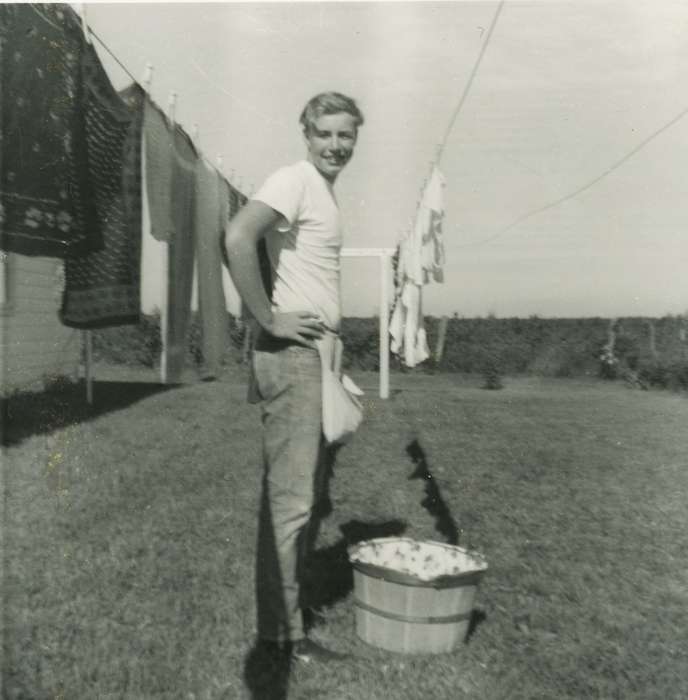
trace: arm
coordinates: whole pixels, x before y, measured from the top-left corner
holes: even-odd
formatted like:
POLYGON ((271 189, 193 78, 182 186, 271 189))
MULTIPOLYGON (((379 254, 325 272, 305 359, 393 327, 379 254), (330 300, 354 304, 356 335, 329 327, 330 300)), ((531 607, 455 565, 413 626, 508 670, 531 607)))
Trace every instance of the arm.
POLYGON ((260 201, 249 201, 230 222, 225 233, 225 240, 231 277, 242 299, 257 321, 268 333, 277 337, 295 340, 307 345, 312 345, 313 338, 319 338, 322 334, 322 325, 316 315, 310 312, 274 313, 262 283, 257 252, 257 242, 277 225, 282 218, 281 214, 260 201))

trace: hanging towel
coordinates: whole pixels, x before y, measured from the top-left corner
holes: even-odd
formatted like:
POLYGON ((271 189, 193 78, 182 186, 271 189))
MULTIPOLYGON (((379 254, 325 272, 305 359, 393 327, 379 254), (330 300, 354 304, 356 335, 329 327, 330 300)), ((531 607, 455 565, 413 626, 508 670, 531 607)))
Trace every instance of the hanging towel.
POLYGON ((413 367, 427 359, 430 355, 423 322, 422 307, 422 287, 407 280, 393 310, 389 331, 391 338, 390 348, 393 353, 401 355, 406 366, 413 367))
POLYGON ((343 345, 338 335, 328 332, 315 342, 320 355, 321 363, 322 432, 327 444, 342 444, 348 441, 359 427, 363 419, 363 408, 359 398, 364 393, 349 377, 341 374, 341 364, 343 345))
POLYGON ((173 132, 174 152, 171 182, 171 212, 173 227, 169 240, 166 314, 165 331, 163 338, 163 352, 165 356, 165 382, 180 383, 185 363, 188 344, 187 339, 189 323, 193 282, 194 258, 195 194, 196 188, 197 154, 190 139, 178 125, 173 132))
POLYGON ((445 180, 438 168, 434 167, 427 185, 421 205, 422 212, 421 221, 421 263, 424 273, 424 283, 428 282, 431 276, 436 282, 443 282, 443 270, 445 259, 442 225, 444 214, 444 194, 445 180))
POLYGON ((46 4, 1 4, 0 10, 0 125, 2 136, 0 143, 0 246, 3 250, 29 255, 64 257, 68 252, 82 253, 100 249, 103 242, 87 168, 87 147, 82 105, 81 61, 85 44, 79 18, 68 5, 46 4))
POLYGON ((150 214, 151 236, 160 241, 168 241, 175 228, 172 212, 172 175, 174 155, 174 129, 164 114, 150 99, 146 97, 144 115, 144 127, 146 155, 146 187, 150 214))
POLYGON ((104 249, 84 255, 69 255, 65 261, 66 282, 60 316, 66 326, 85 329, 138 323, 140 316, 141 188, 141 147, 144 91, 135 83, 118 94, 114 89, 93 47, 89 43, 84 52, 83 71, 84 107, 89 155, 89 175, 94 186, 96 204, 102 224, 104 240, 104 249))
POLYGON ((228 192, 222 186, 218 172, 206 164, 200 157, 197 163, 195 205, 196 260, 198 285, 198 302, 202 333, 203 377, 207 379, 219 376, 223 354, 228 342, 227 334, 228 330, 225 299, 222 283, 222 269, 217 243, 223 229, 222 221, 223 211, 220 196, 228 192))
MULTIPOLYGON (((142 227, 141 262, 146 261, 147 264, 141 266, 141 312, 158 314, 162 323, 162 316, 161 312, 164 307, 164 302, 161 298, 161 271, 167 269, 168 244, 163 241, 156 240, 151 233, 151 219, 147 180, 148 176, 148 170, 146 162, 146 134, 144 125, 142 137, 141 160, 142 185, 141 189, 142 201, 142 227)), ((166 294, 167 279, 165 275, 164 280, 166 294)))
POLYGON ((390 348, 392 352, 401 356, 406 366, 413 367, 430 357, 422 311, 422 287, 433 279, 442 283, 445 258, 442 231, 444 212, 443 198, 444 178, 437 167, 433 167, 429 180, 424 188, 413 225, 402 240, 397 251, 397 266, 395 272, 395 301, 390 321, 389 331, 391 338, 390 348))

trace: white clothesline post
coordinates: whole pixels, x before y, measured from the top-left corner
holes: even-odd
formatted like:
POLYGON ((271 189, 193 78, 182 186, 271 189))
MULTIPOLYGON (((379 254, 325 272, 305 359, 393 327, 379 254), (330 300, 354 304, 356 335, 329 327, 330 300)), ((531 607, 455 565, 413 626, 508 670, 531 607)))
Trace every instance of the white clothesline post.
POLYGON ((341 253, 342 257, 375 257, 379 258, 380 282, 379 337, 380 386, 379 390, 381 399, 389 399, 389 330, 388 326, 389 320, 389 270, 391 257, 395 253, 395 248, 342 248, 341 253))
POLYGON ((380 268, 380 340, 379 344, 380 360, 380 397, 386 400, 389 396, 389 310, 388 291, 389 281, 388 279, 390 263, 390 254, 384 253, 379 256, 380 268))
POLYGON ((93 382, 92 363, 93 355, 92 334, 92 330, 84 330, 82 333, 82 342, 84 350, 84 368, 87 404, 92 405, 93 403, 93 382))

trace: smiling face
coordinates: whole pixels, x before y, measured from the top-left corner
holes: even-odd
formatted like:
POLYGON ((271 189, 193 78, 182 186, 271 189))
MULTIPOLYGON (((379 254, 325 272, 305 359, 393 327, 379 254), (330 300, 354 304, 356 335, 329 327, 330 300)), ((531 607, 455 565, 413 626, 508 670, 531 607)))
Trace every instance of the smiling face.
POLYGON ((312 163, 325 179, 333 183, 338 175, 352 157, 357 136, 357 129, 355 117, 345 111, 334 114, 324 114, 309 124, 304 132, 304 136, 308 150, 308 160, 312 163))

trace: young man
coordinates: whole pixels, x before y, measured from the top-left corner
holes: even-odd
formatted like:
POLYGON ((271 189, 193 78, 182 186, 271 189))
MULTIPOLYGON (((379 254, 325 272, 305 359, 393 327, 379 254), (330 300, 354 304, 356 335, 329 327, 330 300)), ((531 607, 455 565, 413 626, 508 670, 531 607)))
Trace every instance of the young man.
POLYGON ((312 97, 299 117, 307 150, 306 159, 275 171, 231 222, 225 237, 231 275, 242 299, 260 326, 255 342, 252 367, 258 393, 262 403, 264 471, 256 567, 256 583, 259 642, 288 649, 296 659, 325 661, 338 656, 305 637, 300 598, 301 555, 314 502, 321 443, 321 362, 315 341, 326 332, 338 332, 340 324, 340 251, 342 239, 339 211, 333 189, 336 178, 352 157, 363 116, 353 99, 332 91, 312 97), (264 238, 271 268, 272 288, 266 292, 261 277, 257 245, 264 238))

